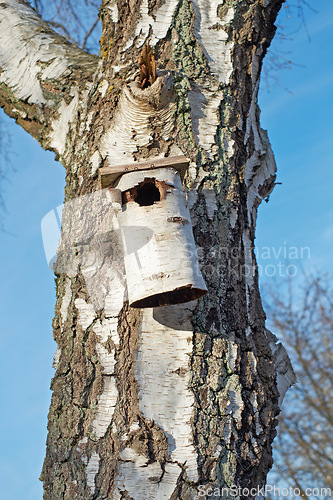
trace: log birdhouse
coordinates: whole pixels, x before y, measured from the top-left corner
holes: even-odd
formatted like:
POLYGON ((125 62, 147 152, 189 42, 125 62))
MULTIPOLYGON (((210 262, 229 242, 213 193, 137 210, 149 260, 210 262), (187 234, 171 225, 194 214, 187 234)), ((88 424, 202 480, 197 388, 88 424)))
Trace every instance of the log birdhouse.
POLYGON ((161 306, 182 303, 198 299, 208 292, 199 268, 189 211, 186 204, 180 174, 189 164, 184 156, 177 157, 161 158, 147 162, 100 168, 101 189, 111 186, 112 197, 119 208, 117 215, 122 233, 125 252, 125 263, 129 302, 130 306, 140 308, 161 306))

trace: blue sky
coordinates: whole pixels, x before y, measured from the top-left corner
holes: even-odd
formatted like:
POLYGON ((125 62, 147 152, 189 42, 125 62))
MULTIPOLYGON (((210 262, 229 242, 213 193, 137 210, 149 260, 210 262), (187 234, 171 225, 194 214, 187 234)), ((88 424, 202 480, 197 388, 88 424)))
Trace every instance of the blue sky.
MULTIPOLYGON (((333 68, 332 57, 333 35, 333 6, 330 0, 315 3, 317 14, 306 8, 305 12, 308 30, 311 38, 310 43, 305 28, 293 34, 290 42, 282 44, 283 49, 295 64, 291 70, 280 72, 280 84, 289 90, 289 93, 278 87, 269 90, 262 87, 260 95, 261 117, 262 126, 267 129, 273 148, 278 168, 278 181, 283 184, 276 186, 267 204, 263 203, 259 209, 256 245, 260 257, 260 249, 266 246, 274 248, 276 254, 285 248, 296 247, 300 257, 302 248, 310 248, 303 252, 303 259, 289 259, 290 264, 294 264, 300 273, 303 266, 306 271, 325 270, 332 270, 333 244, 333 207, 332 203, 333 131, 332 119, 333 113, 333 68)), ((277 259, 258 259, 265 271, 267 265, 276 264, 277 259)), ((270 278, 263 273, 261 278, 262 282, 270 278)))
MULTIPOLYGON (((52 361, 55 349, 51 326, 55 301, 55 288, 53 276, 46 264, 40 230, 41 219, 50 210, 63 202, 64 176, 62 167, 54 161, 52 153, 46 152, 10 119, 3 117, 6 127, 12 135, 12 161, 17 171, 10 174, 4 194, 7 211, 4 222, 6 232, 1 234, 1 274, 0 307, 2 322, 0 334, 1 363, 0 368, 1 383, 0 396, 4 404, 0 413, 1 445, 0 461, 1 497, 5 500, 35 500, 42 497, 42 488, 38 480, 45 452, 47 415, 51 394, 49 387, 53 374, 52 361)), ((261 277, 261 283, 273 279, 266 275, 277 271, 279 261, 284 265, 283 254, 293 249, 310 248, 303 259, 288 259, 296 268, 332 270, 333 248, 332 164, 333 71, 333 0, 322 0, 314 5, 319 12, 305 11, 311 43, 304 28, 293 34, 292 39, 282 45, 283 49, 297 65, 279 73, 281 86, 261 89, 262 126, 268 130, 278 166, 278 181, 283 183, 276 187, 268 202, 259 208, 256 244, 258 249, 259 261, 264 271, 261 277)), ((292 19, 287 30, 297 24, 292 19)))

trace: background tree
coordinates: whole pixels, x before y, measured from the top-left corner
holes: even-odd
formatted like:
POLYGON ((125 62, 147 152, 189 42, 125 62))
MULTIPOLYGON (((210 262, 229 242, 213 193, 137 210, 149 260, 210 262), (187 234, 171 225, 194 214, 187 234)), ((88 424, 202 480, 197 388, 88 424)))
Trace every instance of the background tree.
POLYGON ((298 490, 304 498, 314 498, 306 492, 307 488, 329 488, 333 492, 333 429, 333 302, 332 288, 328 278, 318 277, 307 277, 301 289, 297 291, 290 280, 288 293, 267 293, 270 298, 266 308, 275 331, 288 348, 297 378, 297 382, 287 395, 279 421, 279 431, 275 448, 274 459, 275 469, 281 477, 298 490))
MULTIPOLYGON (((275 37, 275 41, 284 42, 292 40, 295 33, 301 30, 305 30, 310 42, 310 35, 307 28, 306 17, 306 13, 309 9, 315 12, 313 4, 304 0, 298 0, 294 1, 290 0, 284 3, 280 12, 275 37), (294 25, 293 29, 290 28, 289 23, 292 18, 294 25)), ((285 43, 280 43, 278 47, 276 44, 274 49, 269 48, 265 59, 265 63, 263 67, 263 84, 269 87, 273 84, 281 85, 279 76, 282 70, 287 69, 291 69, 294 64, 298 64, 293 59, 292 53, 285 50, 285 43)), ((287 92, 291 89, 285 89, 287 92)))
POLYGON ((257 207, 274 187, 275 164, 266 133, 260 128, 257 96, 262 60, 274 32, 274 22, 282 1, 234 1, 224 5, 182 1, 148 5, 134 2, 102 3, 100 10, 102 29, 100 58, 79 49, 52 31, 25 2, 11 0, 0 5, 0 40, 5 49, 0 58, 0 105, 46 149, 52 149, 67 170, 66 202, 98 189, 98 169, 104 165, 183 153, 192 161, 183 183, 189 195, 196 241, 209 294, 197 305, 168 307, 159 311, 130 309, 124 298, 122 284, 114 278, 113 289, 103 308, 95 312, 82 272, 74 276, 63 274, 57 278, 57 299, 54 335, 58 344, 46 459, 43 472, 45 498, 191 498, 201 486, 229 487, 235 485, 248 488, 262 486, 272 462, 271 451, 280 399, 293 377, 283 349, 265 327, 265 317, 260 303, 253 246, 257 207), (138 90, 136 62, 149 35, 154 48, 158 79, 149 89, 138 90), (165 89, 169 91, 167 100, 160 98, 165 89))

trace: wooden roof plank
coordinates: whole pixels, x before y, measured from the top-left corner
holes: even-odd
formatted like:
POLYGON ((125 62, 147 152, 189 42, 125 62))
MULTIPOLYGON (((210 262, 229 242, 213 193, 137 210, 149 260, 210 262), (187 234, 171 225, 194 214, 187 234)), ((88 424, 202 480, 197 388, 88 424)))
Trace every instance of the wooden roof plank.
POLYGON ((130 164, 116 165, 112 165, 100 168, 99 173, 100 185, 102 189, 112 186, 116 179, 123 174, 130 172, 142 170, 151 170, 165 167, 174 168, 180 171, 180 174, 184 174, 189 164, 188 160, 183 154, 178 156, 174 156, 161 158, 152 158, 146 161, 129 163, 130 164))

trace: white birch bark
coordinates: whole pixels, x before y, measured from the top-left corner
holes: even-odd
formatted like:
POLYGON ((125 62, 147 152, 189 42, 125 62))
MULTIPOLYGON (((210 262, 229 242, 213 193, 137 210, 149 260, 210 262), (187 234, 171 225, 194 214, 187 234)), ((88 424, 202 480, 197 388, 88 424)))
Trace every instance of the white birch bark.
POLYGON ((65 39, 53 31, 48 24, 43 21, 26 1, 19 0, 4 0, 0 6, 0 38, 1 42, 0 59, 0 85, 1 90, 0 105, 38 140, 44 148, 54 150, 57 156, 64 154, 69 127, 76 117, 80 102, 92 84, 92 76, 97 66, 97 58, 68 43, 65 39))
MULTIPOLYGON (((266 133, 260 128, 257 98, 262 58, 274 33, 274 20, 283 0, 261 1, 172 0, 160 2, 103 2, 100 9, 103 28, 99 61, 56 36, 25 1, 5 0, 0 6, 0 105, 47 148, 54 150, 67 170, 66 201, 90 193, 99 188, 97 172, 101 166, 130 163, 143 159, 184 154, 191 160, 184 182, 201 269, 209 292, 200 302, 140 310, 129 309, 120 268, 114 270, 107 254, 99 255, 103 272, 95 275, 80 267, 78 273, 58 276, 54 335, 58 344, 46 457, 42 474, 46 499, 100 498, 129 499, 192 499, 207 488, 262 487, 272 462, 271 449, 279 406, 278 399, 294 379, 285 351, 265 328, 265 318, 260 301, 255 258, 253 250, 257 207, 274 187, 275 164, 266 133), (136 61, 148 36, 156 52, 158 81, 143 91, 138 86, 136 61), (111 276, 103 307, 96 307, 89 293, 92 276, 99 286, 103 276, 111 276)), ((93 207, 92 214, 99 225, 101 213, 93 207)))

